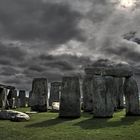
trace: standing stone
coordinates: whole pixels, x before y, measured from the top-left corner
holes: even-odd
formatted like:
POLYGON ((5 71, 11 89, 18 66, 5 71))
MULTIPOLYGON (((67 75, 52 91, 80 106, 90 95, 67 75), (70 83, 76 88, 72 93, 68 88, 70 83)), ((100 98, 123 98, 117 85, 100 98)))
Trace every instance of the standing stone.
POLYGON ((116 104, 117 102, 116 106, 117 104, 117 109, 123 109, 124 107, 123 94, 124 96, 123 89, 123 78, 115 78, 116 83, 115 81, 117 89, 116 93, 118 95, 116 96, 117 98, 117 101, 116 104))
POLYGON ((48 83, 46 78, 35 78, 33 81, 32 86, 32 90, 31 105, 31 109, 32 111, 45 112, 47 111, 47 107, 48 93, 48 83))
POLYGON ((14 89, 10 89, 10 90, 7 96, 7 99, 9 103, 9 108, 16 108, 17 95, 17 91, 14 89))
POLYGON ((15 107, 18 107, 18 101, 17 90, 14 90, 14 94, 15 102, 15 107))
POLYGON ((83 81, 83 87, 82 85, 83 93, 83 108, 84 112, 92 112, 93 110, 93 96, 92 98, 93 92, 93 85, 92 81, 93 83, 93 79, 90 75, 90 78, 89 76, 85 76, 84 80, 83 81))
POLYGON ((138 87, 136 82, 134 78, 132 77, 128 78, 126 78, 124 84, 124 91, 126 106, 126 115, 140 115, 139 110, 139 96, 138 87))
POLYGON ((75 118, 80 117, 80 91, 79 78, 77 77, 63 77, 62 84, 62 91, 61 95, 60 106, 59 117, 70 117, 75 118))
POLYGON ((7 101, 7 89, 2 87, 0 87, 0 106, 2 110, 6 109, 7 101))
POLYGON ((123 90, 123 78, 120 78, 114 77, 114 82, 112 84, 114 88, 113 97, 114 110, 116 111, 118 109, 123 109, 124 108, 123 95, 124 95, 123 90))
POLYGON ((52 103, 55 102, 59 102, 60 101, 60 97, 61 85, 63 83, 59 82, 52 82, 51 85, 50 94, 49 105, 52 106, 52 103))
POLYGON ((111 117, 113 116, 114 108, 113 102, 112 99, 113 87, 112 85, 113 81, 113 77, 109 76, 94 76, 93 81, 93 111, 94 117, 104 118, 105 117, 111 117))
POLYGON ((30 91, 29 94, 29 98, 28 107, 32 106, 31 105, 32 93, 32 91, 30 91))
POLYGON ((19 93, 20 105, 20 107, 25 107, 26 105, 26 99, 25 90, 20 90, 19 93))

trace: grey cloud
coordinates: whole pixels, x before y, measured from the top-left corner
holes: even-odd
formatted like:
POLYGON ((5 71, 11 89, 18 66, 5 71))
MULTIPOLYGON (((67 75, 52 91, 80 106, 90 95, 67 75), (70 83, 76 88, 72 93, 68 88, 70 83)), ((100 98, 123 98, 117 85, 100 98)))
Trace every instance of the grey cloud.
POLYGON ((6 67, 2 67, 1 73, 0 74, 6 76, 11 76, 19 73, 19 71, 12 67, 8 66, 6 67))
POLYGON ((78 27, 77 25, 82 15, 76 11, 72 11, 69 5, 64 4, 60 3, 43 3, 36 0, 24 1, 26 0, 14 0, 8 1, 10 0, 5 0, 4 2, 0 2, 0 22, 8 35, 9 33, 11 37, 16 39, 27 40, 34 40, 38 39, 40 40, 44 40, 52 44, 62 44, 72 39, 80 40, 84 40, 84 38, 81 31, 78 27), (7 10, 8 6, 10 8, 7 10))

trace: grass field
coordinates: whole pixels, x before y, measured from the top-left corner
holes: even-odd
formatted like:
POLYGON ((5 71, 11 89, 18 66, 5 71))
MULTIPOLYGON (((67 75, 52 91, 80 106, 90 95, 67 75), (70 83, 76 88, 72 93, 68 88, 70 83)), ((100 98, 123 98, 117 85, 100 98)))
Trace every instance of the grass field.
MULTIPOLYGON (((140 140, 140 117, 125 117, 125 115, 124 111, 120 111, 115 113, 113 118, 109 119, 97 119, 93 118, 91 114, 82 113, 82 114, 81 118, 77 119, 60 119, 56 117, 58 117, 58 113, 50 113, 52 112, 44 113, 32 114, 31 116, 31 120, 27 122, 13 122, 5 120, 0 120, 0 140, 140 140)), ((30 110, 27 108, 25 109, 20 109, 20 111, 30 110)))

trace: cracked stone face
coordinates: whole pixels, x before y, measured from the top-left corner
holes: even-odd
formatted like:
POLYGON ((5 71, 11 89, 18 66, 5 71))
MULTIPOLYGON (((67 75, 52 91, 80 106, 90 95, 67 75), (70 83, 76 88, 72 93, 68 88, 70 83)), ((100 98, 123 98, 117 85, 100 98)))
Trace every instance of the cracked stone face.
POLYGON ((31 105, 31 109, 32 111, 45 112, 47 111, 47 107, 48 93, 48 82, 46 78, 35 78, 33 81, 32 86, 32 90, 31 105))
POLYGON ((93 110, 93 95, 92 97, 93 93, 93 78, 91 77, 85 76, 85 78, 84 78, 82 87, 83 93, 83 110, 86 112, 92 112, 93 110))
POLYGON ((50 94, 49 105, 52 106, 52 103, 55 102, 59 102, 60 100, 61 87, 62 83, 60 82, 53 82, 51 83, 50 94))
POLYGON ((80 117, 80 90, 79 78, 77 77, 63 77, 62 84, 62 91, 61 95, 60 106, 59 117, 71 117, 73 118, 80 117))
POLYGON ((112 117, 113 115, 114 110, 113 99, 112 101, 113 95, 112 96, 113 91, 113 88, 112 84, 114 79, 112 78, 114 77, 108 76, 94 76, 93 79, 93 113, 94 117, 112 117))
POLYGON ((126 103, 126 115, 138 115, 140 114, 139 111, 139 95, 138 88, 136 80, 132 77, 128 78, 126 78, 124 84, 124 92, 126 103))

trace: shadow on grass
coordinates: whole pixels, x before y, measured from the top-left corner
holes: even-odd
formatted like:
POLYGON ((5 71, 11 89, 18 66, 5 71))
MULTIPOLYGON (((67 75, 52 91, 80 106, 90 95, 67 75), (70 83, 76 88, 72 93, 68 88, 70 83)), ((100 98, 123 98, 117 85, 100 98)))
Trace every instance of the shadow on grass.
POLYGON ((127 126, 134 124, 136 120, 137 121, 140 120, 140 117, 136 117, 132 116, 130 117, 125 117, 120 120, 114 120, 114 121, 108 118, 103 118, 105 119, 101 118, 93 118, 82 121, 75 124, 73 125, 75 126, 79 126, 83 129, 97 129, 111 127, 127 126))
POLYGON ((26 126, 24 126, 28 128, 33 127, 49 127, 59 124, 64 123, 64 122, 73 120, 74 119, 66 118, 58 118, 57 116, 57 118, 44 121, 32 124, 26 126))

